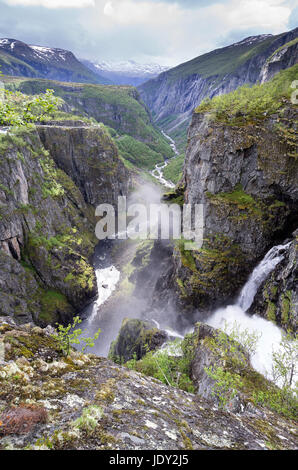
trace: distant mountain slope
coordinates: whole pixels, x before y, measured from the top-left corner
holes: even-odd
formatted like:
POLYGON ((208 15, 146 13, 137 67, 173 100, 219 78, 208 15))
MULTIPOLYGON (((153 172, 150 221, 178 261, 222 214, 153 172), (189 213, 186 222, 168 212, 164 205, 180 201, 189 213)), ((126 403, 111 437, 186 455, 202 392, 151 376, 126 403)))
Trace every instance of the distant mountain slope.
POLYGON ((28 95, 32 95, 45 92, 46 89, 54 89, 55 95, 64 99, 63 111, 84 117, 93 118, 97 121, 106 125, 120 150, 121 156, 138 168, 153 169, 155 165, 174 155, 173 151, 168 141, 159 130, 153 124, 149 113, 141 99, 136 88, 129 86, 107 86, 94 84, 68 83, 43 79, 32 79, 2 76, 3 80, 7 89, 20 91, 28 95))
POLYGON ((0 68, 5 75, 43 78, 72 82, 107 84, 111 83, 108 79, 101 77, 90 70, 78 60, 72 52, 61 49, 30 45, 17 40, 4 38, 0 40, 0 68))
MULTIPOLYGON (((142 98, 151 111, 156 123, 175 139, 182 149, 186 140, 186 132, 193 110, 205 97, 211 97, 232 91, 244 84, 254 84, 261 79, 261 71, 267 59, 279 48, 298 37, 298 27, 292 31, 275 36, 269 35, 264 35, 249 37, 233 45, 219 49, 203 55, 163 73, 156 78, 147 82, 139 87, 142 98)), ((282 64, 282 68, 286 68, 286 64, 282 64)))
POLYGON ((95 73, 110 80, 117 85, 128 85, 137 86, 157 76, 168 69, 168 67, 161 66, 157 64, 140 64, 130 60, 129 61, 113 62, 104 61, 99 63, 81 59, 81 62, 89 68, 95 73))

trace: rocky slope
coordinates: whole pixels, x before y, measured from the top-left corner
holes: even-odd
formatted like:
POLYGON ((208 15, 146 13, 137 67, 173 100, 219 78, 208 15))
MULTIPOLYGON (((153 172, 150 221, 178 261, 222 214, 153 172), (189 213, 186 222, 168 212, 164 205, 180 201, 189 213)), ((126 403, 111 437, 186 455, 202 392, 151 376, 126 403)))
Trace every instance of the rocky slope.
MULTIPOLYGON (((245 84, 254 84, 260 80, 262 75, 262 67, 266 64, 266 60, 279 48, 297 37, 298 29, 276 36, 265 35, 250 37, 230 46, 210 52, 161 74, 156 78, 147 82, 139 87, 142 98, 151 111, 156 122, 184 148, 186 140, 186 129, 189 124, 193 110, 204 98, 228 93, 245 84)), ((297 58, 297 51, 294 47, 291 51, 283 56, 283 63, 279 61, 275 62, 274 66, 270 66, 270 76, 282 69, 292 66, 297 58)))
POLYGON ((297 112, 296 107, 286 103, 277 113, 252 122, 248 119, 245 124, 240 120, 241 124, 217 120, 208 114, 194 113, 189 133, 189 143, 186 158, 182 184, 185 202, 192 204, 204 204, 204 219, 205 223, 203 248, 198 251, 185 251, 183 245, 177 246, 175 253, 175 274, 180 293, 180 298, 203 311, 222 305, 232 300, 256 264, 273 245, 290 237, 297 225, 297 191, 298 163, 295 152, 297 112))
POLYGON ((261 71, 260 78, 261 83, 271 80, 280 70, 283 70, 293 66, 298 63, 298 38, 297 38, 289 42, 279 48, 268 58, 263 67, 261 71))
POLYGON ((30 45, 18 40, 4 38, 0 40, 0 68, 4 74, 13 76, 32 77, 37 77, 70 82, 89 83, 95 83, 110 84, 109 80, 99 76, 93 72, 76 58, 72 52, 62 49, 30 45))
POLYGON ((0 328, 1 361, 0 368, 0 449, 41 449, 64 450, 68 449, 161 450, 185 450, 236 449, 240 450, 295 449, 295 423, 285 419, 265 408, 248 407, 240 412, 223 411, 202 397, 163 384, 159 381, 119 366, 105 359, 72 351, 68 357, 62 357, 58 342, 51 337, 51 329, 42 330, 31 325, 20 327, 2 322, 0 328))
POLYGON ((20 130, 17 134, 10 132, 1 135, 1 168, 0 199, 1 203, 0 232, 1 248, 0 252, 1 266, 0 282, 1 290, 0 312, 2 316, 12 316, 19 323, 33 321, 39 324, 46 324, 58 321, 66 322, 97 294, 97 286, 91 260, 96 241, 94 230, 95 226, 94 207, 101 202, 115 202, 119 194, 126 194, 128 186, 128 176, 116 148, 106 132, 96 125, 88 127, 83 123, 61 123, 60 125, 42 126, 32 130, 20 130))

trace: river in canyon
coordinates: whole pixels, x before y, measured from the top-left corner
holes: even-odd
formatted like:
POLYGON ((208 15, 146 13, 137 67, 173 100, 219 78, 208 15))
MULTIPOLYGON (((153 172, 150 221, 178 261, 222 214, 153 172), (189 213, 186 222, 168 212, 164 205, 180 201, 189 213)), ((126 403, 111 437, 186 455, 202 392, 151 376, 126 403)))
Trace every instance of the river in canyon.
MULTIPOLYGON (((154 293, 154 283, 148 283, 148 290, 144 294, 138 295, 136 284, 128 279, 126 271, 136 253, 139 246, 139 241, 125 241, 116 239, 100 242, 95 251, 94 262, 99 297, 80 314, 83 319, 82 327, 85 331, 85 336, 92 336, 100 327, 101 333, 92 351, 97 355, 107 357, 111 342, 116 339, 124 318, 151 320, 161 329, 166 330, 169 336, 182 340, 185 334, 193 330, 194 325, 177 321, 178 313, 175 308, 170 307, 160 313, 156 308, 152 308, 152 297, 154 293)), ((234 305, 225 306, 213 312, 207 320, 200 317, 200 312, 197 312, 196 321, 203 321, 211 326, 224 330, 226 333, 235 328, 255 335, 258 339, 257 347, 251 358, 251 363, 254 368, 268 378, 272 380, 273 353, 279 350, 282 337, 282 331, 278 326, 256 315, 249 315, 247 312, 251 306, 258 289, 274 269, 284 258, 285 253, 290 248, 289 244, 272 247, 263 259, 254 269, 234 305)), ((153 202, 160 203, 162 196, 160 186, 145 183, 133 195, 134 202, 138 201, 148 205, 153 202)), ((147 275, 157 278, 162 272, 162 256, 155 261, 154 272, 147 275)), ((161 172, 157 178, 161 184, 164 179, 161 172)), ((171 183, 167 182, 162 185, 169 189, 171 183)), ((148 280, 144 279, 145 285, 148 280)))

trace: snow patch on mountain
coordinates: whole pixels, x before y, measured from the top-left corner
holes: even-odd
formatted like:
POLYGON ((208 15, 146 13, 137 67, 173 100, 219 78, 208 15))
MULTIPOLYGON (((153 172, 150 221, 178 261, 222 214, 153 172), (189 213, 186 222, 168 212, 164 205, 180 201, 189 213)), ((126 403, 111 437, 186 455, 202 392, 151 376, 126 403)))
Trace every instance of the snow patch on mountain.
POLYGON ((122 61, 117 62, 109 61, 104 61, 97 63, 93 63, 96 68, 101 71, 112 72, 124 73, 127 75, 135 76, 154 75, 158 75, 163 72, 169 69, 169 67, 162 66, 158 64, 153 63, 141 64, 136 62, 132 60, 122 61))

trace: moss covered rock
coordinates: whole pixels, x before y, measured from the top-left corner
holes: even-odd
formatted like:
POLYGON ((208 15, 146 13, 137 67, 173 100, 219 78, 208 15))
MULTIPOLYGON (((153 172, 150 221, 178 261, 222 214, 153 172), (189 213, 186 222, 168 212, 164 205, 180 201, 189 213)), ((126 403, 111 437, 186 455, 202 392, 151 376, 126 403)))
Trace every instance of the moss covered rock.
POLYGON ((117 338, 111 345, 109 354, 109 358, 120 363, 125 363, 134 358, 138 360, 142 358, 147 352, 155 350, 162 346, 162 344, 166 342, 168 338, 167 333, 158 329, 152 322, 144 321, 136 319, 127 319, 129 318, 123 320, 123 322, 117 338))
POLYGON ((201 250, 185 252, 182 243, 178 245, 175 254, 175 264, 178 294, 183 301, 206 311, 233 299, 255 265, 278 240, 286 238, 296 226, 298 191, 297 193, 298 161, 295 155, 295 137, 297 121, 296 107, 286 101, 276 114, 240 124, 215 120, 207 114, 194 114, 189 133, 189 142, 186 156, 183 179, 185 204, 204 204, 204 242, 201 250))
POLYGON ((0 345, 5 345, 5 355, 0 365, 0 449, 65 450, 171 450, 256 449, 296 449, 294 423, 264 408, 256 413, 237 414, 218 409, 201 397, 163 384, 159 381, 115 364, 109 360, 72 351, 68 357, 60 356, 57 344, 48 330, 37 329, 30 326, 18 327, 1 322, 0 327, 0 345), (12 338, 17 342, 15 356, 11 355, 10 343, 12 338), (22 345, 33 354, 22 355, 22 345))

